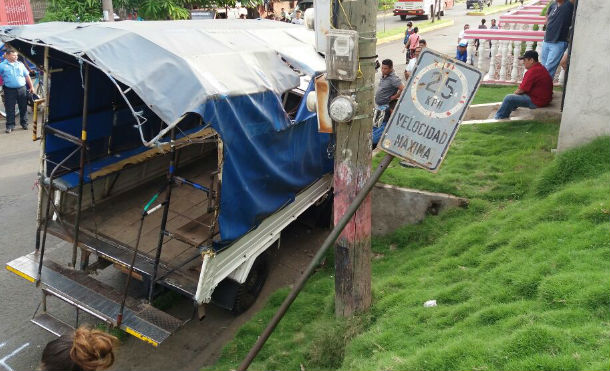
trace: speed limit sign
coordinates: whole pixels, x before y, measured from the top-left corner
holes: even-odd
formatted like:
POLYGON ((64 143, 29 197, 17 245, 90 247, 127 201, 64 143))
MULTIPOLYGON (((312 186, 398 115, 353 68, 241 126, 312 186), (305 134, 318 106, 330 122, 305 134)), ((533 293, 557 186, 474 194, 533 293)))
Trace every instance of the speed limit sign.
POLYGON ((380 148, 391 155, 404 159, 418 166, 433 172, 437 172, 456 133, 461 120, 481 81, 482 75, 480 71, 471 66, 426 48, 421 54, 415 69, 395 108, 381 137, 380 148))

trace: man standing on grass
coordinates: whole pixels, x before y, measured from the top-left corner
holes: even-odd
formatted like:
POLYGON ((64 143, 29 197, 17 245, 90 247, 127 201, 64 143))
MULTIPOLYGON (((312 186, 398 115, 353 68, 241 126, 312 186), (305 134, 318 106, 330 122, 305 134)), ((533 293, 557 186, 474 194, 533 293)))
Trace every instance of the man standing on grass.
POLYGON ((538 52, 531 50, 526 52, 518 59, 523 60, 524 65, 527 70, 519 87, 514 94, 510 94, 505 97, 500 108, 495 115, 495 119, 506 119, 517 107, 526 107, 533 109, 546 106, 551 102, 553 85, 552 80, 548 72, 538 60, 538 52))
POLYGON ((11 133, 15 125, 15 105, 17 104, 19 108, 20 124, 25 131, 28 127, 27 118, 27 91, 34 92, 33 84, 30 78, 29 73, 24 64, 19 61, 17 51, 13 49, 8 49, 5 55, 6 59, 0 64, 0 75, 3 81, 4 99, 6 114, 6 133, 11 133))
POLYGON ((553 78, 562 57, 567 47, 569 31, 571 25, 574 6, 570 1, 562 0, 556 0, 548 7, 546 26, 546 30, 542 47, 541 56, 541 62, 548 71, 553 78))

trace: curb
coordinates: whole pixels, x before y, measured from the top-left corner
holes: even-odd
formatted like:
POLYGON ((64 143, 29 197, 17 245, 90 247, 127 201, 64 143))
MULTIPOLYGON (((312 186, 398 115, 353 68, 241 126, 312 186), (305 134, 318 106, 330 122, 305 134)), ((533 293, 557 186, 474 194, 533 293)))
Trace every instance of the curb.
MULTIPOLYGON (((433 25, 424 29, 424 30, 420 31, 419 34, 423 34, 432 31, 452 26, 455 24, 455 21, 452 19, 447 22, 437 25, 433 25)), ((390 36, 382 38, 383 39, 378 39, 376 44, 378 45, 386 43, 393 41, 399 40, 404 38, 404 34, 399 34, 391 36, 390 36)))

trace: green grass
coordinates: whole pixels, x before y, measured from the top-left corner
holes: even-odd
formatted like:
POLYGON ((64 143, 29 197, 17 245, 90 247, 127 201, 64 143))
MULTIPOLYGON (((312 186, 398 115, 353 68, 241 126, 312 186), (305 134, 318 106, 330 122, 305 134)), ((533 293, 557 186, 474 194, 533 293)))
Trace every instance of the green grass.
POLYGON ((512 94, 517 89, 517 85, 490 85, 486 86, 481 86, 477 92, 471 104, 479 104, 488 103, 501 102, 507 94, 512 94))
MULTIPOLYGON (((431 27, 440 25, 452 22, 452 20, 448 19, 441 19, 434 22, 430 21, 423 22, 415 24, 416 27, 418 27, 420 33, 424 32, 431 27)), ((405 29, 406 31, 406 26, 401 27, 390 29, 384 32, 377 32, 377 39, 381 39, 398 35, 404 35, 405 29)))
MULTIPOLYGON (((557 125, 551 122, 509 122, 511 123, 476 125, 465 125, 460 128, 457 136, 449 151, 440 171, 436 174, 417 169, 407 171, 394 160, 382 176, 381 182, 399 186, 453 194, 464 197, 491 200, 513 200, 522 198, 528 191, 537 174, 553 157, 550 149, 556 147, 557 125)), ((384 156, 380 153, 374 160, 375 164, 384 156)))
MULTIPOLYGON (((610 138, 602 137, 585 146, 554 156, 550 150, 556 147, 558 123, 540 122, 513 122, 462 127, 438 175, 392 166, 384 176, 384 181, 405 186, 453 193, 471 198, 469 208, 450 210, 372 241, 373 304, 369 313, 346 321, 334 317, 332 253, 307 285, 254 362, 250 370, 596 370, 610 369, 610 245, 609 238, 610 202, 608 194, 610 179, 610 138), (428 299, 437 299, 438 307, 424 309, 423 304, 428 299)), ((226 346, 213 370, 235 369, 289 291, 284 288, 273 295, 264 309, 240 329, 233 341, 226 346)))
MULTIPOLYGON (((480 87, 477 92, 473 100, 472 104, 479 104, 501 102, 507 94, 513 94, 516 89, 517 89, 518 85, 486 85, 480 87)), ((563 88, 557 85, 554 89, 555 94, 561 94, 563 88)))

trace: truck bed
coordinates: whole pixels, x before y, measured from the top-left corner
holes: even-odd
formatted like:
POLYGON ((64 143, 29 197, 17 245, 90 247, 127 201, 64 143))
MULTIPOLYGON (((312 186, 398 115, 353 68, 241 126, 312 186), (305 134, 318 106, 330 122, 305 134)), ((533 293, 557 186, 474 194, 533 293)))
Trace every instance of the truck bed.
MULTIPOLYGON (((214 235, 218 233, 214 212, 208 212, 208 195, 204 192, 184 184, 173 187, 166 229, 169 234, 164 238, 160 263, 169 270, 176 268, 198 254, 197 246, 210 242, 214 235)), ((134 248, 143 207, 163 185, 167 180, 163 178, 140 186, 86 210, 81 214, 81 230, 90 236, 98 236, 115 241, 128 248, 134 248)), ((144 257, 154 260, 159 239, 163 208, 160 208, 154 213, 146 217, 138 251, 144 257)), ((209 157, 201 159, 183 169, 178 170, 178 175, 209 188, 211 184, 211 174, 217 170, 216 159, 209 157)), ((199 272, 199 260, 195 260, 192 265, 187 265, 178 269, 181 273, 190 275, 196 283, 199 272)), ((152 207, 165 200, 166 190, 159 195, 152 207)), ((74 215, 69 215, 65 219, 74 221, 74 215)))

